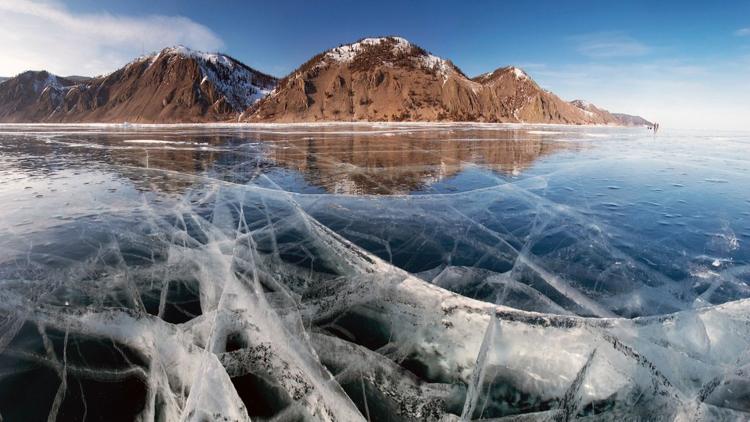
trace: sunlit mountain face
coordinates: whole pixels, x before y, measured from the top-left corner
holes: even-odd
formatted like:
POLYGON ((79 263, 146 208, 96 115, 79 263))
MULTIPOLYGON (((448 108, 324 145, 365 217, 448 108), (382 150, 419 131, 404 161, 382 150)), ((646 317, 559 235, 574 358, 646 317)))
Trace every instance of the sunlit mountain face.
POLYGON ((744 420, 750 411, 750 247, 750 149, 747 134, 662 131, 628 128, 473 124, 379 124, 243 125, 150 125, 1 126, 0 133, 0 409, 1 420, 486 420, 514 416, 535 420, 744 420))

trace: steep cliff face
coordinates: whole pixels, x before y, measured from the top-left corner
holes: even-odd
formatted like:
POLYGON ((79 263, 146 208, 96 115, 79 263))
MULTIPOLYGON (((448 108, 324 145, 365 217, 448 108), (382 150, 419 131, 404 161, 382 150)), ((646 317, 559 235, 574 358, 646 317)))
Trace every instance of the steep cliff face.
POLYGON ((365 38, 355 43, 341 46, 317 55, 279 83, 276 91, 252 107, 242 116, 242 120, 287 122, 296 121, 462 121, 567 123, 571 124, 614 123, 614 119, 609 114, 594 114, 573 105, 542 89, 522 69, 507 67, 470 79, 448 60, 437 57, 400 37, 365 38))
POLYGON ((0 85, 0 120, 7 122, 163 122, 199 122, 229 120, 267 94, 275 85, 277 79, 256 71, 227 56, 195 52, 183 47, 167 48, 156 55, 139 58, 108 75, 79 82, 40 72, 27 72, 0 85))

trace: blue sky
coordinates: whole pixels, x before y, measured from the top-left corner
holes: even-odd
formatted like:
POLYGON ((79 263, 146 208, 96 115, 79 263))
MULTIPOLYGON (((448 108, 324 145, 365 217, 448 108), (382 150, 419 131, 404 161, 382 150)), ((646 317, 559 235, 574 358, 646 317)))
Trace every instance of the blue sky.
POLYGON ((639 113, 673 127, 692 128, 750 129, 750 28, 750 1, 711 3, 667 1, 656 2, 548 1, 389 1, 367 2, 343 1, 266 1, 262 2, 158 1, 124 1, 82 0, 66 2, 35 0, 4 0, 0 5, 0 55, 5 58, 0 65, 0 74, 11 75, 28 68, 45 68, 60 74, 98 74, 113 70, 144 50, 150 51, 179 42, 198 49, 223 51, 260 70, 282 77, 312 56, 328 48, 367 36, 398 34, 440 56, 450 59, 471 76, 509 64, 523 67, 539 84, 566 99, 583 98, 610 110, 639 113))

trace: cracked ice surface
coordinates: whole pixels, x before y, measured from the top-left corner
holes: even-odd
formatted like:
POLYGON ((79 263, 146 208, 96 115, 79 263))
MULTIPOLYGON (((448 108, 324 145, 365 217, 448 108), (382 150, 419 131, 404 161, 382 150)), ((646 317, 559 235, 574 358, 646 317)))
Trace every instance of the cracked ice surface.
POLYGON ((83 126, 0 126, 0 414, 3 420, 281 420, 633 420, 743 420, 750 417, 750 195, 750 147, 744 134, 660 133, 657 138, 636 129, 457 125, 83 126))

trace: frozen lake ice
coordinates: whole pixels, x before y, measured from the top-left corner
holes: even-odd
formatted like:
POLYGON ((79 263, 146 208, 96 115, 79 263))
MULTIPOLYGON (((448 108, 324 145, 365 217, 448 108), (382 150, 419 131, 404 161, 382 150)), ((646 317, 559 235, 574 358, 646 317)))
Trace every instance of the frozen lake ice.
POLYGON ((453 124, 326 124, 318 125, 0 125, 0 415, 3 420, 338 420, 493 420, 513 416, 529 420, 748 420, 750 407, 750 134, 662 131, 655 136, 644 129, 531 125, 453 124))

